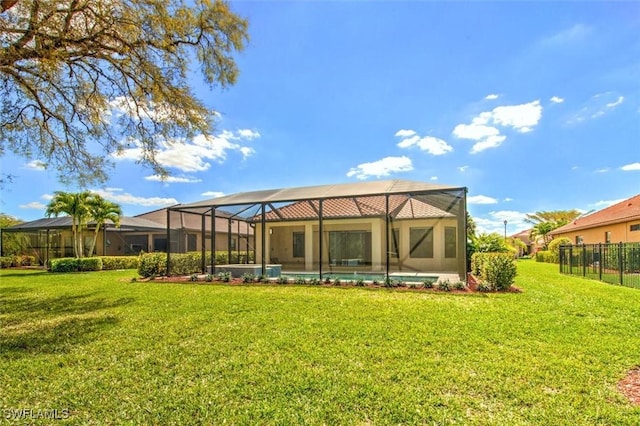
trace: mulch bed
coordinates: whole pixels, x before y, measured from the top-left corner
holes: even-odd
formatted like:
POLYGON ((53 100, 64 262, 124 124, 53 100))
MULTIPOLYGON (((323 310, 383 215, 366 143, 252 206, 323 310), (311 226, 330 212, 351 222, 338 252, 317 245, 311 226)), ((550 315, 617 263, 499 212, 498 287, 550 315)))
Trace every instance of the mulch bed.
MULTIPOLYGON (((261 283, 263 282, 245 283, 242 278, 232 278, 227 282, 223 282, 219 280, 214 276, 212 281, 206 281, 202 275, 198 275, 197 281, 192 281, 191 276, 163 276, 145 279, 138 279, 137 282, 147 282, 151 281, 155 282, 178 283, 211 284, 242 285, 273 285, 277 282, 261 283)), ((479 292, 478 287, 478 280, 472 275, 468 273, 467 282, 467 288, 460 290, 452 289, 447 293, 474 293, 479 292)), ((401 291, 422 291, 435 292, 440 290, 432 288, 417 287, 417 288, 406 285, 402 286, 394 287, 394 290, 401 291)), ((322 283, 318 286, 333 287, 353 287, 356 285, 347 281, 343 281, 340 285, 322 283)), ((374 285, 369 283, 363 288, 386 288, 383 284, 374 285)), ((522 290, 514 285, 506 292, 515 293, 520 293, 522 290)), ((291 281, 288 285, 294 284, 291 281)))
POLYGON ((640 367, 636 367, 628 372, 627 376, 622 379, 618 384, 618 388, 622 394, 626 396, 632 404, 636 405, 640 405, 640 367))

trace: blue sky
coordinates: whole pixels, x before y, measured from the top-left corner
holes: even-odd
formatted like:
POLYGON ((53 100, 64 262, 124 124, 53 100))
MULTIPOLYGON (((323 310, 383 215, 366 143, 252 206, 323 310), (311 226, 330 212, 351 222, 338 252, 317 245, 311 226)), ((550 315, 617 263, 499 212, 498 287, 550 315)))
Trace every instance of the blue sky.
MULTIPOLYGON (((135 164, 135 150, 117 158, 108 184, 89 188, 120 204, 127 216, 182 202, 191 202, 224 194, 262 189, 383 179, 405 179, 468 187, 468 209, 482 231, 503 233, 506 218, 510 234, 526 229, 525 214, 541 210, 578 209, 588 212, 640 193, 640 2, 264 2, 231 2, 233 10, 249 19, 251 42, 236 58, 241 72, 237 84, 223 91, 204 86, 194 71, 193 90, 220 115, 215 139, 196 138, 182 146, 167 147, 159 156, 174 176, 161 183, 150 170, 135 164)), ((2 159, 2 172, 17 175, 12 185, 2 188, 0 210, 24 220, 40 218, 53 191, 79 189, 58 184, 54 173, 39 168, 40 163, 6 155, 2 159)))

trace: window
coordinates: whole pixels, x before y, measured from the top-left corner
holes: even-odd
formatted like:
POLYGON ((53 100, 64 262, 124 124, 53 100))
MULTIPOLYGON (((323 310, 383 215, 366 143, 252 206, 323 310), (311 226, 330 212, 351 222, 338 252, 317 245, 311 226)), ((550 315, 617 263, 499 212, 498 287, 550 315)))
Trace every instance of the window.
POLYGON ((583 237, 581 236, 577 236, 575 237, 576 245, 581 244, 583 244, 583 237))
POLYGON ((457 256, 456 227, 445 227, 445 258, 456 258, 457 256))
POLYGON ((195 234, 187 234, 187 251, 196 251, 197 249, 197 235, 195 234))
POLYGON ((332 264, 350 266, 365 264, 371 264, 371 232, 365 231, 331 231, 329 234, 329 256, 332 264))
POLYGON ((305 257, 305 236, 304 232, 293 232, 293 257, 301 258, 305 257))
POLYGON ((425 227, 423 228, 410 228, 410 258, 433 258, 433 227, 425 227))
POLYGON ((390 250, 390 257, 397 258, 399 258, 400 246, 400 229, 396 228, 392 230, 392 238, 390 250))
POLYGON ((124 237, 125 246, 124 247, 124 255, 138 255, 142 251, 148 252, 148 240, 147 235, 129 235, 124 237))
POLYGON ((640 224, 632 224, 634 225, 630 225, 630 231, 640 231, 640 224))
POLYGON ((610 231, 606 231, 605 234, 605 238, 604 236, 605 242, 606 243, 611 243, 611 233, 610 231))
POLYGON ((166 252, 167 250, 167 241, 166 237, 155 237, 153 242, 154 250, 154 251, 159 252, 166 252))

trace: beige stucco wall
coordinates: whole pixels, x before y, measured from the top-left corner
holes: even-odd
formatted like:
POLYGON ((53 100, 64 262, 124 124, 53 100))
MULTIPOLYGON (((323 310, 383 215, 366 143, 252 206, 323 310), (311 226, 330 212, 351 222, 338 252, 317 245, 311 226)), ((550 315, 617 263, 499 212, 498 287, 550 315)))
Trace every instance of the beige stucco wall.
POLYGON ((632 221, 608 225, 568 232, 553 235, 556 238, 565 237, 570 239, 573 244, 576 244, 576 237, 581 236, 582 238, 582 243, 587 244, 605 243, 605 232, 611 232, 611 243, 617 243, 621 242, 625 243, 630 242, 640 242, 640 231, 631 231, 630 229, 631 225, 640 225, 640 219, 632 221))
MULTIPOLYGON (((360 269, 370 271, 384 271, 386 267, 386 224, 384 219, 376 218, 329 220, 322 221, 325 235, 323 242, 323 269, 330 267, 335 271, 360 269), (347 230, 371 232, 371 265, 347 266, 332 264, 329 254, 329 245, 327 233, 333 231, 349 231, 347 230)), ((445 258, 445 227, 453 227, 457 229, 457 218, 445 219, 394 220, 389 229, 396 229, 400 229, 399 256, 390 258, 390 271, 443 272, 456 272, 458 265, 458 258, 445 258), (433 227, 433 258, 410 258, 410 227, 433 227)), ((295 222, 266 223, 266 263, 282 263, 284 270, 318 271, 319 251, 319 227, 317 221, 295 221, 295 222), (294 232, 305 232, 306 257, 293 257, 293 236, 294 232)), ((256 262, 260 264, 261 254, 261 224, 256 224, 256 262)), ((393 250, 392 243, 389 248, 393 250)))

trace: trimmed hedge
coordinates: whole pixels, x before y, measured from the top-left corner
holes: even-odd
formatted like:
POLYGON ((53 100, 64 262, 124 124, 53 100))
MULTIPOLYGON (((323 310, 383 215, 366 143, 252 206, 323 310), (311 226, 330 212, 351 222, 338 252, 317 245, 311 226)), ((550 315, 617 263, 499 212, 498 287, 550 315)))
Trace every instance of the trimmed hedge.
POLYGON ((484 288, 491 290, 504 291, 509 289, 513 283, 517 274, 517 269, 515 261, 512 254, 508 253, 474 253, 472 257, 472 273, 480 279, 484 288))
POLYGON ((559 254, 557 255, 552 252, 548 250, 543 250, 536 252, 536 262, 553 263, 558 263, 559 261, 559 254))
MULTIPOLYGON (((199 251, 184 253, 172 253, 170 257, 171 263, 170 267, 171 275, 188 275, 201 272, 202 266, 202 253, 199 251)), ((138 272, 141 277, 161 276, 166 275, 166 261, 167 257, 166 253, 158 253, 141 253, 139 257, 138 272)), ((236 252, 231 252, 231 262, 229 262, 228 251, 217 251, 215 254, 216 265, 222 265, 232 263, 238 263, 245 260, 246 253, 242 252, 239 256, 236 252)), ((206 265, 210 265, 211 251, 205 251, 206 265)), ((254 258, 253 253, 249 254, 249 262, 253 262, 254 258)))
POLYGON ((140 260, 139 256, 101 256, 102 264, 102 270, 115 270, 134 269, 138 269, 140 260))
POLYGON ((102 270, 102 259, 98 257, 92 257, 90 258, 64 258, 52 259, 50 262, 50 272, 73 272, 96 271, 102 270))
POLYGON ((9 256, 0 257, 0 268, 4 268, 26 266, 31 266, 36 264, 36 260, 35 256, 27 255, 13 255, 9 256))

